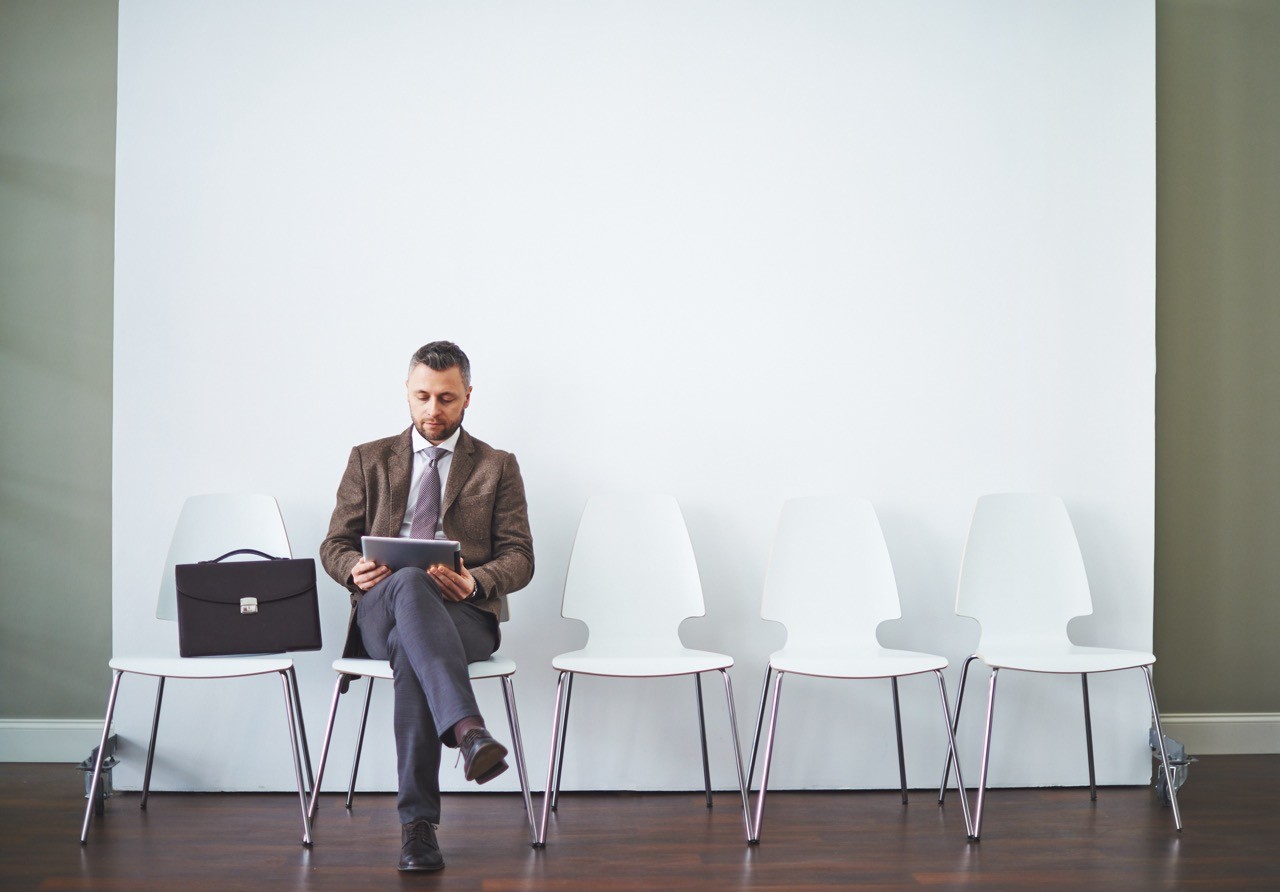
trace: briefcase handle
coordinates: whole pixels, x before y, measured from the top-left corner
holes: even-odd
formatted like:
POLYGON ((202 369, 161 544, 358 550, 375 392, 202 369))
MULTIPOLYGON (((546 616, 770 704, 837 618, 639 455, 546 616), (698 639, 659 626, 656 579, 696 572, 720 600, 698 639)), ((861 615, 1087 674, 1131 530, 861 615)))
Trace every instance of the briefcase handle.
POLYGON ((229 557, 241 554, 253 554, 269 560, 286 560, 286 558, 276 557, 255 549, 236 549, 209 561, 201 561, 198 563, 215 563, 220 562, 229 557))

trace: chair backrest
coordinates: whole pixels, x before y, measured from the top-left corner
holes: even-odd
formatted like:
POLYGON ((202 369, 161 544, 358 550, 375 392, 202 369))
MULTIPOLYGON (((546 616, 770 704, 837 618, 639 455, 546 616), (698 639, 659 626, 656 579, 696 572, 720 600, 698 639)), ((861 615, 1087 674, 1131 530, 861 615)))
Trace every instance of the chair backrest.
POLYGON ((1093 613, 1085 567, 1065 504, 1057 496, 1025 493, 1006 493, 982 496, 975 505, 963 557, 956 598, 956 614, 979 620, 983 641, 1066 641, 1068 620, 1093 613))
POLYGON ((763 590, 761 616, 787 627, 787 648, 842 650, 856 645, 875 646, 877 625, 902 614, 891 560, 876 513, 870 501, 823 497, 789 499, 782 507, 763 590))
POLYGON ((678 625, 687 617, 704 615, 705 607, 693 549, 676 499, 671 495, 630 493, 593 496, 587 502, 579 524, 569 564, 562 603, 562 616, 584 621, 589 628, 589 647, 638 648, 679 645, 678 625))
POLYGON ((177 621, 175 565, 210 560, 237 549, 252 548, 277 557, 291 557, 291 550, 279 506, 273 497, 260 494, 223 493, 190 496, 184 503, 173 533, 160 583, 156 614, 159 619, 177 621))

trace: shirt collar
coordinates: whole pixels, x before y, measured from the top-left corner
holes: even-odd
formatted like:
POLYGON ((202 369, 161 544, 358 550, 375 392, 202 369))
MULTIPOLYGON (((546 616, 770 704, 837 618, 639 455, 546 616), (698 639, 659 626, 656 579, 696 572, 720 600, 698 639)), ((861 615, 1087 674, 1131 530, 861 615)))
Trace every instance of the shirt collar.
MULTIPOLYGON (((415 425, 411 429, 412 450, 415 454, 433 446, 426 438, 422 436, 415 425)), ((461 431, 461 426, 448 438, 439 444, 439 447, 445 449, 451 453, 455 452, 457 444, 461 431)))

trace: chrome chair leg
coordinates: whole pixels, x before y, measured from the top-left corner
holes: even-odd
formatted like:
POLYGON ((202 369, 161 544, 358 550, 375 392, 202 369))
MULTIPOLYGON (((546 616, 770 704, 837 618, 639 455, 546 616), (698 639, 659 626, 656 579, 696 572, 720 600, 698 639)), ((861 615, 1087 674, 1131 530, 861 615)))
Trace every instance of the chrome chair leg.
POLYGON ((152 775, 153 761, 164 689, 166 679, 163 675, 158 679, 151 732, 146 759, 141 795, 140 809, 145 810, 148 802, 150 781, 152 775))
POLYGON ((515 698, 513 682, 510 676, 501 676, 503 696, 508 718, 508 722, 512 737, 514 758, 517 764, 517 769, 530 830, 531 846, 539 848, 539 843, 529 784, 525 757, 515 698))
POLYGON ((999 669, 993 668, 989 683, 989 690, 983 753, 979 787, 974 818, 974 824, 971 839, 977 842, 980 838, 980 834, 987 780, 990 750, 995 690, 999 669))
POLYGON ((548 788, 551 792, 550 806, 553 811, 557 809, 563 769, 572 692, 575 675, 570 671, 568 678, 564 701, 562 727, 559 743, 554 783, 554 788, 548 788))
POLYGON ((1084 718, 1091 801, 1096 801, 1097 796, 1094 753, 1092 737, 1091 720, 1087 673, 1081 673, 1084 714, 1084 718))
POLYGON ((552 801, 556 770, 557 754, 560 749, 560 741, 562 716, 565 705, 565 694, 566 676, 571 677, 570 673, 561 670, 557 683, 552 726, 552 736, 540 825, 537 837, 541 844, 545 847, 548 819, 552 801))
POLYGON ((957 791, 961 798, 962 810, 968 838, 974 839, 974 831, 968 798, 962 775, 961 767, 956 746, 952 718, 949 707, 945 681, 941 670, 934 670, 938 685, 941 702, 943 707, 944 725, 947 735, 949 752, 954 760, 957 778, 957 791))
MULTIPOLYGON (((957 734, 961 711, 970 665, 978 656, 972 655, 967 658, 963 664, 957 697, 957 704, 951 726, 952 737, 957 734)), ((945 758, 943 776, 939 786, 938 805, 944 804, 945 798, 945 793, 953 758, 958 759, 958 750, 954 754, 950 750, 945 758)))
POLYGON ((302 755, 297 724, 297 718, 294 713, 295 693, 292 688, 287 670, 279 673, 281 680, 286 709, 286 717, 290 738, 298 796, 303 827, 303 845, 308 847, 312 846, 311 827, 308 812, 308 801, 303 778, 302 755))
POLYGON ((80 837, 80 842, 82 846, 87 844, 87 833, 100 788, 102 764, 119 688, 123 674, 123 670, 114 670, 113 682, 110 690, 102 732, 94 765, 80 837))
POLYGON ((316 770, 315 780, 312 788, 308 810, 308 818, 313 822, 323 775, 327 762, 338 704, 342 693, 341 688, 344 677, 339 675, 335 685, 321 750, 320 757, 316 770))
POLYGON ((743 772, 741 750, 736 721, 736 709, 733 695, 731 679, 726 669, 720 669, 725 687, 729 718, 729 726, 740 793, 742 803, 744 826, 748 844, 752 842, 749 801, 747 788, 743 772))
POLYGON ((308 797, 315 784, 304 721, 303 710, 295 668, 291 665, 288 671, 290 684, 292 689, 295 714, 297 718, 298 731, 301 744, 301 749, 307 784, 308 797))
POLYGON ((771 665, 767 665, 764 680, 761 691, 752 743, 749 767, 746 777, 748 790, 750 790, 753 781, 759 742, 762 729, 769 685, 773 669, 771 665))
POLYGON ((361 717, 358 726, 356 744, 345 804, 345 808, 349 810, 352 808, 355 788, 367 723, 367 718, 370 706, 375 677, 369 676, 361 717))
POLYGON ((513 682, 509 674, 501 677, 503 694, 513 745, 513 750, 530 830, 531 846, 535 848, 542 847, 535 820, 520 727, 516 705, 513 682))
POLYGON ((779 671, 774 683, 768 733, 766 738, 764 755, 761 767, 761 782, 757 796, 756 809, 753 827, 749 828, 749 844, 759 844, 769 775, 770 773, 776 725, 779 707, 780 691, 785 672, 779 671))
POLYGON ((1182 823, 1172 771, 1164 743, 1164 739, 1155 692, 1151 675, 1150 666, 1141 666, 1144 675, 1153 717, 1161 758, 1175 823, 1175 827, 1178 832, 1182 832, 1182 823))
POLYGON ((705 723, 705 719, 700 673, 695 673, 694 678, 698 716, 704 780, 705 802, 707 808, 713 808, 713 803, 711 788, 710 772, 705 723))
POLYGON ((897 746, 898 759, 900 778, 901 800, 904 805, 908 804, 908 795, 900 709, 898 681, 897 676, 890 678, 891 684, 897 746))

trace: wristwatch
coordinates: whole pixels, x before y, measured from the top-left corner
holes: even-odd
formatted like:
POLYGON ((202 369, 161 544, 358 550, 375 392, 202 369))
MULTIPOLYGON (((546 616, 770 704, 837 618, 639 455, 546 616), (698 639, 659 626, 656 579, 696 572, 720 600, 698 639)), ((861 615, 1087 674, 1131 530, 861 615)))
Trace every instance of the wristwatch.
POLYGON ((476 600, 479 596, 480 591, 479 589, 478 580, 473 577, 473 587, 472 591, 468 596, 466 600, 476 600))

